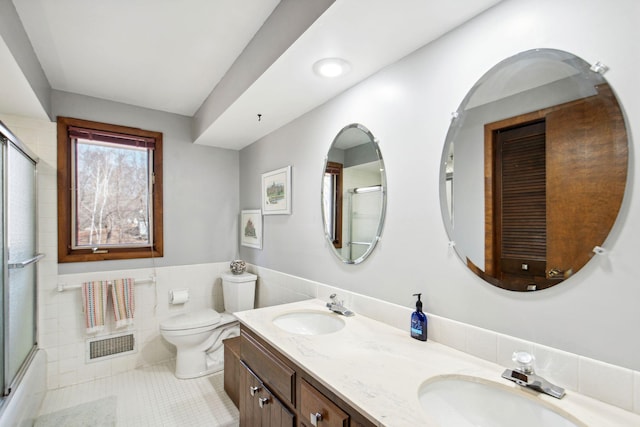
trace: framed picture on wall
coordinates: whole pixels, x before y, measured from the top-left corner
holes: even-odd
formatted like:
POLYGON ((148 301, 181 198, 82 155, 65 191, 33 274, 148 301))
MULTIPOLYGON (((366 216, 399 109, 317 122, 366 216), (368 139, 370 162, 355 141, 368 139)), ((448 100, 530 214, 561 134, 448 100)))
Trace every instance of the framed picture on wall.
POLYGON ((291 165, 283 168, 262 174, 262 211, 264 215, 283 214, 291 214, 291 165))
POLYGON ((260 209, 255 210, 241 210, 240 233, 240 239, 241 245, 258 249, 262 249, 262 214, 260 209))

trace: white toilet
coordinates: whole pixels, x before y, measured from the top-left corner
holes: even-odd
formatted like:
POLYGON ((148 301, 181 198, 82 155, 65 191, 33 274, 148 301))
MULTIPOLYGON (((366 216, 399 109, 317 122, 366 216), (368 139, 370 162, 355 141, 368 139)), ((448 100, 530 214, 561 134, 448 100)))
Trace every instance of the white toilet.
POLYGON ((222 279, 225 313, 219 313, 210 308, 190 313, 184 313, 164 320, 160 325, 161 335, 170 343, 176 346, 177 352, 175 377, 182 379, 194 378, 223 370, 224 355, 222 340, 239 335, 239 323, 232 313, 254 308, 255 288, 257 276, 249 273, 237 275, 229 273, 222 273, 222 279))

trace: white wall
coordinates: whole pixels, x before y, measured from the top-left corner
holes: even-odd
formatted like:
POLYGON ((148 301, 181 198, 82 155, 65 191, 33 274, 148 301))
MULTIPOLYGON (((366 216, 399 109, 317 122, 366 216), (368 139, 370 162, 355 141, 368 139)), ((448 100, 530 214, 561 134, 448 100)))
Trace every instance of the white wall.
POLYGON ((287 165, 293 165, 293 215, 264 217, 263 251, 241 247, 240 256, 254 264, 410 307, 414 306, 412 293, 422 292, 426 311, 474 325, 636 370, 640 369, 640 340, 636 339, 640 321, 640 288, 635 267, 639 250, 635 242, 640 234, 640 217, 635 168, 639 158, 631 140, 629 184, 618 221, 605 245, 609 252, 606 257, 598 257, 561 286, 533 293, 512 293, 488 285, 469 272, 449 248, 440 213, 438 179, 442 149, 451 116, 474 83, 496 63, 519 52, 535 48, 551 48, 569 51, 590 63, 601 61, 611 67, 606 76, 627 115, 630 136, 640 133, 640 90, 636 76, 640 61, 635 42, 640 36, 640 3, 633 0, 561 0, 508 0, 311 112, 248 147, 240 152, 240 209, 260 207, 260 174, 287 165), (388 187, 388 208, 382 239, 370 258, 360 265, 344 265, 335 258, 323 237, 320 198, 323 159, 335 135, 346 123, 362 122, 379 140, 387 171, 388 187))

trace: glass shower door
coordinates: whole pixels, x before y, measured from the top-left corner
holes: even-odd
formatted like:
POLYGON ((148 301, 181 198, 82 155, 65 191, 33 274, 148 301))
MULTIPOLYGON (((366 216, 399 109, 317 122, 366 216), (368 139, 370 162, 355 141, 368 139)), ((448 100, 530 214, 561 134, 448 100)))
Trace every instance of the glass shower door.
POLYGON ((5 192, 4 187, 4 173, 6 145, 6 139, 2 133, 0 133, 0 244, 0 274, 0 302, 0 385, 2 385, 2 394, 5 394, 6 389, 5 374, 5 360, 4 356, 5 352, 4 313, 4 295, 6 271, 5 256, 5 251, 4 249, 6 244, 5 239, 4 227, 5 221, 5 206, 4 196, 5 192))
POLYGON ((5 223, 5 260, 3 317, 4 327, 4 393, 8 393, 21 368, 35 348, 36 342, 36 263, 42 256, 36 254, 36 162, 18 147, 10 141, 2 148, 5 153, 4 168, 7 173, 4 176, 6 194, 3 212, 5 223))
POLYGON ((349 259, 355 260, 363 256, 366 252, 370 250, 371 244, 375 242, 381 219, 381 213, 383 210, 383 199, 382 186, 378 185, 361 188, 355 188, 349 191, 348 205, 349 217, 348 225, 349 245, 349 259))

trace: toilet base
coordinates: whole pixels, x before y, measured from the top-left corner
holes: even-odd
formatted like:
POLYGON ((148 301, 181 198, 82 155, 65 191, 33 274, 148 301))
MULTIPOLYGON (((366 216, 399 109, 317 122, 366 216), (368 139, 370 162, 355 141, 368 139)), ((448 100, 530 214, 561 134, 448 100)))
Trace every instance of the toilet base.
POLYGON ((224 350, 222 340, 240 335, 239 324, 236 320, 233 324, 222 324, 218 328, 228 328, 219 335, 216 339, 212 346, 207 350, 189 349, 183 350, 177 349, 175 376, 180 379, 190 379, 212 374, 223 370, 224 364, 224 350))

